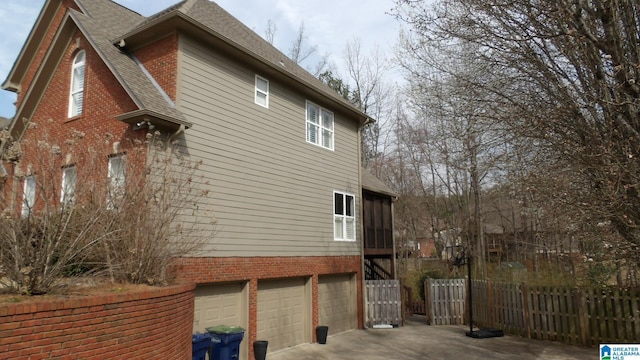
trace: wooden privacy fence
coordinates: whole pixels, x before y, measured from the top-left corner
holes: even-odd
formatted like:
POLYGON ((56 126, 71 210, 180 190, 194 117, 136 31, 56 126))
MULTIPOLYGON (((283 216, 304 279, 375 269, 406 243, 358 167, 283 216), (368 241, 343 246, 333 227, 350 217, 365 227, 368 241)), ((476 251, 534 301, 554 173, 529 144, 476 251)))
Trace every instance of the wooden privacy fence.
POLYGON ((457 325, 464 324, 465 320, 465 311, 466 283, 465 279, 426 279, 424 284, 427 322, 432 325, 457 325))
POLYGON ((480 280, 472 280, 474 323, 483 327, 500 328, 506 332, 537 339, 557 341, 573 344, 593 346, 603 343, 637 343, 640 338, 640 289, 631 290, 625 289, 590 289, 528 286, 524 284, 511 284, 480 280))
POLYGON ((377 325, 387 324, 394 325, 402 325, 402 311, 401 288, 399 280, 365 280, 366 294, 365 293, 366 304, 366 315, 365 324, 368 328, 377 325))

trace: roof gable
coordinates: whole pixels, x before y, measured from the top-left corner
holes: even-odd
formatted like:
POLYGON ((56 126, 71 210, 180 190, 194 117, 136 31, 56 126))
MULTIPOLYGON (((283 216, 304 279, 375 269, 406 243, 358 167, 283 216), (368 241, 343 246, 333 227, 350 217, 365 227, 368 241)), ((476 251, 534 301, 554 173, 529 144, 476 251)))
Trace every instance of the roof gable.
POLYGON ((53 1, 47 0, 45 3, 38 16, 10 71, 2 85, 2 89, 17 92, 22 90, 20 85, 44 39, 48 30, 53 23, 61 5, 61 1, 53 1))
MULTIPOLYGON (((13 139, 20 139, 33 112, 60 60, 63 52, 71 40, 72 33, 78 28, 139 109, 129 114, 123 114, 119 119, 128 123, 148 120, 168 128, 187 127, 192 126, 167 98, 151 76, 133 56, 122 52, 113 45, 113 39, 124 29, 134 27, 146 18, 109 0, 74 0, 79 10, 69 8, 60 24, 31 84, 14 118, 21 120, 12 122, 10 130, 13 139)), ((45 4, 3 88, 15 91, 24 91, 19 85, 31 64, 30 54, 38 49, 50 27, 62 1, 47 0, 45 4)))
MULTIPOLYGON (((110 0, 74 0, 74 6, 68 10, 32 82, 15 117, 20 120, 11 124, 14 138, 20 137, 30 116, 28 107, 35 107, 42 90, 34 90, 37 82, 41 86, 47 82, 58 61, 60 46, 55 43, 69 41, 70 29, 79 29, 137 106, 138 110, 118 116, 119 120, 132 123, 147 119, 172 128, 192 126, 137 59, 122 46, 121 40, 137 39, 142 42, 149 40, 150 34, 160 25, 174 30, 195 29, 198 39, 224 44, 236 54, 263 66, 269 74, 277 74, 291 85, 304 91, 318 96, 335 105, 355 118, 362 124, 369 120, 365 114, 290 59, 218 5, 207 0, 184 0, 152 16, 147 18, 110 0), (13 133, 15 126, 18 133, 13 133)), ((59 0, 47 0, 3 87, 8 90, 21 91, 20 84, 31 64, 34 54, 40 47, 63 2, 59 0)))
POLYGON ((262 68, 266 65, 269 71, 290 79, 294 86, 307 89, 335 104, 358 118, 362 124, 369 120, 368 116, 299 65, 293 61, 256 33, 214 2, 206 0, 185 0, 148 18, 126 33, 121 36, 127 46, 135 47, 139 43, 148 42, 149 33, 157 33, 159 28, 168 24, 173 27, 183 30, 194 27, 199 29, 193 33, 201 41, 206 42, 208 37, 216 40, 208 40, 221 42, 234 49, 238 54, 260 63, 262 68))
MULTIPOLYGON (((158 86, 150 75, 133 56, 122 52, 112 44, 112 34, 108 33, 102 25, 96 20, 78 12, 70 11, 71 16, 105 63, 130 96, 139 109, 149 115, 155 114, 161 115, 168 120, 174 119, 177 124, 187 127, 191 126, 183 115, 176 109, 174 104, 165 97, 162 89, 158 86)), ((128 118, 123 116, 122 120, 128 118)))

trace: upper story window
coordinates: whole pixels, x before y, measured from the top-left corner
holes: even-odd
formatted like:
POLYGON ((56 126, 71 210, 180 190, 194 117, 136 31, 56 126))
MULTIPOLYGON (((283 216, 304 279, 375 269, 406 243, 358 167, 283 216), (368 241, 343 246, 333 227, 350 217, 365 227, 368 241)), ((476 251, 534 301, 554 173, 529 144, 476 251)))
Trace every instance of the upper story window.
POLYGON ((306 138, 307 142, 326 148, 330 150, 334 150, 334 117, 333 113, 311 102, 307 101, 306 112, 306 138))
POLYGON ((109 158, 108 167, 108 180, 107 207, 111 209, 115 208, 117 202, 121 200, 124 195, 125 183, 125 175, 126 157, 123 153, 109 158))
POLYGON ((78 52, 73 61, 71 79, 71 84, 68 117, 74 117, 82 114, 83 109, 84 91, 86 60, 86 55, 85 51, 78 52))
POLYGON ((255 103, 264 107, 269 108, 269 81, 257 75, 256 74, 255 81, 255 103))
POLYGON ((339 192, 334 192, 334 240, 342 240, 355 241, 356 226, 355 215, 355 198, 353 195, 339 192))
POLYGON ((74 164, 73 166, 65 167, 62 173, 61 196, 60 201, 63 206, 66 205, 71 204, 75 202, 75 194, 77 175, 77 168, 74 164))
POLYGON ((24 178, 23 197, 22 209, 21 212, 22 216, 27 216, 32 213, 35 202, 36 194, 36 181, 35 176, 31 175, 24 178))

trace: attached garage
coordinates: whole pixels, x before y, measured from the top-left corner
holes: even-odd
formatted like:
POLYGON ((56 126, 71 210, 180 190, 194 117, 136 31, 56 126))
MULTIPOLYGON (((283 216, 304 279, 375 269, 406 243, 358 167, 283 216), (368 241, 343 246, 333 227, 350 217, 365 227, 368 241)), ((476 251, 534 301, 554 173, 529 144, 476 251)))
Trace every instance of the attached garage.
POLYGON ((335 334, 357 328, 357 301, 356 278, 354 274, 340 274, 338 275, 331 275, 319 276, 318 281, 318 325, 325 325, 329 327, 329 334, 335 334))
POLYGON ((227 284, 204 285, 196 287, 195 294, 194 332, 203 332, 207 326, 226 325, 247 327, 247 305, 244 282, 227 284))
POLYGON ((311 296, 307 280, 303 278, 291 278, 287 279, 259 281, 258 285, 257 305, 257 339, 269 341, 268 351, 274 351, 312 341, 310 329, 311 325, 311 296))
MULTIPOLYGON (((240 326, 246 329, 248 328, 248 304, 247 287, 245 283, 227 283, 219 284, 201 285, 197 286, 195 291, 194 332, 204 332, 207 327, 219 325, 240 326)), ((248 359, 248 349, 246 337, 241 344, 240 353, 242 359, 248 359)))

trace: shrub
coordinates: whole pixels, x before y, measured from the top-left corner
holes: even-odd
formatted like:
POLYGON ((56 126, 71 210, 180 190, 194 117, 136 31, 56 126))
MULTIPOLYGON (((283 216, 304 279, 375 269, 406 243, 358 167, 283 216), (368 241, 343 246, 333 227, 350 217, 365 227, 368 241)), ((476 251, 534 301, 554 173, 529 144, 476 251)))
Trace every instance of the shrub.
MULTIPOLYGON (((1 285, 15 293, 26 294, 40 294, 49 292, 59 279, 68 275, 90 275, 107 274, 112 280, 136 283, 164 284, 168 281, 165 270, 169 262, 175 257, 196 253, 204 241, 212 237, 215 231, 215 221, 208 207, 202 206, 202 199, 208 197, 208 184, 202 182, 198 172, 201 164, 190 161, 181 151, 180 145, 159 132, 148 133, 146 139, 131 139, 123 145, 120 154, 126 154, 125 166, 121 168, 123 183, 117 183, 114 176, 106 177, 95 174, 106 174, 108 160, 106 155, 114 150, 89 147, 83 133, 74 130, 71 137, 59 144, 49 139, 46 134, 31 140, 24 140, 19 147, 31 150, 29 157, 17 156, 4 159, 13 161, 15 170, 4 189, 4 195, 0 199, 2 214, 0 221, 0 261, 5 277, 1 285), (34 175, 36 200, 32 204, 23 204, 17 201, 19 187, 26 175, 34 175), (62 173, 70 164, 76 167, 72 186, 68 185, 63 190, 62 173)), ((114 144, 108 133, 105 140, 90 143, 114 144)))

